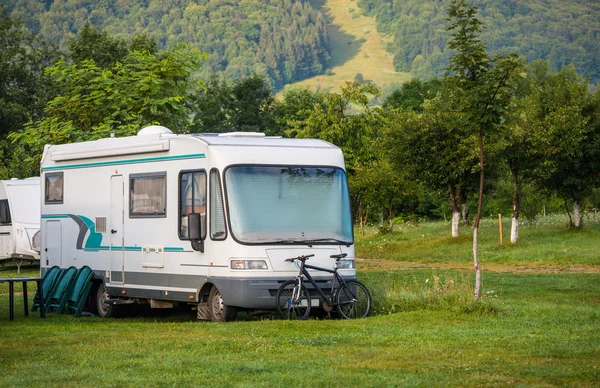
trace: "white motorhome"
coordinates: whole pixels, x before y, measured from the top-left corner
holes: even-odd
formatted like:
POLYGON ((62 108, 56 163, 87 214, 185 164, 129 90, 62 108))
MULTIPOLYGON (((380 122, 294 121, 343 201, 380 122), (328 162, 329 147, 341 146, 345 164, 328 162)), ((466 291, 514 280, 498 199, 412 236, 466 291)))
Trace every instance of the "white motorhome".
MULTIPOLYGON (((175 135, 165 127, 151 126, 143 129, 135 136, 61 145, 46 145, 41 163, 43 187, 42 200, 42 272, 51 267, 90 266, 96 274, 92 295, 99 316, 110 316, 123 304, 148 301, 152 307, 170 307, 174 302, 196 305, 199 319, 219 321, 235 319, 238 309, 255 312, 274 309, 276 293, 280 283, 296 276, 298 269, 284 259, 305 254, 315 254, 310 264, 333 268, 332 254, 347 253, 347 258, 338 265, 343 276, 355 278, 353 234, 348 189, 342 152, 336 146, 321 140, 272 138, 259 133, 243 133, 175 135)), ((314 276, 324 288, 330 285, 331 274, 315 272, 314 276)))
POLYGON ((25 179, 0 180, 0 261, 3 265, 7 260, 12 260, 17 264, 19 273, 21 264, 25 261, 39 261, 40 241, 40 177, 32 177, 25 179))

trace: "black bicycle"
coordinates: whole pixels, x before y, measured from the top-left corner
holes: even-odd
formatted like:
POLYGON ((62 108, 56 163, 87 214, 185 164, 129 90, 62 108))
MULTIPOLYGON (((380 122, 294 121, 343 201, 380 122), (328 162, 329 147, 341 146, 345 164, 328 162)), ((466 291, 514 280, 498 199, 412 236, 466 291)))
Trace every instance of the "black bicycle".
POLYGON ((285 282, 279 287, 276 298, 276 308, 283 319, 298 319, 303 320, 308 317, 313 303, 318 303, 318 299, 312 299, 308 290, 304 284, 305 279, 311 283, 323 303, 322 308, 329 313, 335 308, 340 316, 346 319, 367 317, 371 308, 371 297, 367 288, 357 280, 344 280, 337 272, 337 262, 348 255, 344 253, 329 256, 337 260, 333 269, 322 268, 306 264, 307 259, 314 256, 314 254, 306 255, 286 259, 285 261, 294 262, 300 270, 296 278, 285 282), (312 269, 332 273, 334 276, 329 297, 324 293, 306 269, 312 269))

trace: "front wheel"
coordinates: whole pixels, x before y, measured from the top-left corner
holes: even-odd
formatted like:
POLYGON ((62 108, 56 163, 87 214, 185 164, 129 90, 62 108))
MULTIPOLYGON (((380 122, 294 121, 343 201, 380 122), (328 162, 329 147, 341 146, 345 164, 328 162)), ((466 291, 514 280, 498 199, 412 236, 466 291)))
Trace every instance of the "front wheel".
POLYGON ((209 307, 209 315, 211 322, 223 322, 234 321, 237 316, 237 308, 224 304, 222 296, 219 290, 214 286, 213 286, 209 294, 208 309, 209 307))
POLYGON ((335 295, 335 302, 337 306, 337 310, 340 316, 346 319, 359 318, 364 318, 369 314, 371 307, 371 298, 367 288, 361 283, 357 281, 351 280, 340 286, 335 295))
POLYGON ((276 298, 276 303, 277 311, 283 319, 293 320, 297 319, 304 320, 309 316, 310 310, 310 297, 307 289, 296 280, 289 280, 282 284, 278 290, 276 298))

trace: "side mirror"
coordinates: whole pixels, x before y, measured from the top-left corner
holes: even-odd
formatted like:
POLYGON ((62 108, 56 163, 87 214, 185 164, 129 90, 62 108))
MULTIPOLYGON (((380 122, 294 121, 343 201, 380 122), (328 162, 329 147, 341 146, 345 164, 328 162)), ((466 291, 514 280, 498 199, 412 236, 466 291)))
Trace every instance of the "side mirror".
POLYGON ((187 217, 188 225, 188 235, 192 245, 192 248, 197 251, 204 252, 203 241, 201 238, 202 233, 201 232, 201 217, 200 213, 189 213, 187 217))

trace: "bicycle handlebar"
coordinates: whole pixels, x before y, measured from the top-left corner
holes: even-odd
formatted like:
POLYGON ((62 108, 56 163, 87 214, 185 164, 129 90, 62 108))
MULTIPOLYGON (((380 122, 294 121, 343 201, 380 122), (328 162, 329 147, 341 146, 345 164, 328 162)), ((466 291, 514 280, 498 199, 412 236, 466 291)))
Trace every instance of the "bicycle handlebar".
POLYGON ((291 262, 292 262, 296 260, 304 261, 309 258, 314 256, 314 254, 309 254, 311 255, 302 255, 297 257, 291 258, 284 259, 286 260, 284 261, 291 262))

